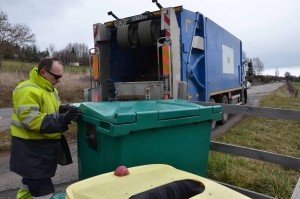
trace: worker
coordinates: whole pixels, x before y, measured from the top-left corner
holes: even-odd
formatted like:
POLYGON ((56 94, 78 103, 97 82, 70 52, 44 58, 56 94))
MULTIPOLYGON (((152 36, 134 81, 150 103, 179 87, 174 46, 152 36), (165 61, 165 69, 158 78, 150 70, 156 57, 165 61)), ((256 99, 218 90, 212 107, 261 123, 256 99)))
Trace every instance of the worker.
POLYGON ((244 104, 248 103, 247 102, 247 89, 248 89, 247 85, 248 81, 247 82, 247 77, 245 77, 245 81, 243 82, 244 96, 244 104))
POLYGON ((11 133, 12 137, 11 144, 10 171, 14 172, 22 177, 21 184, 21 188, 17 194, 17 198, 33 198, 46 199, 51 198, 54 194, 54 187, 51 179, 55 174, 57 167, 58 159, 61 147, 61 137, 62 133, 68 130, 68 126, 72 120, 78 119, 81 115, 81 109, 70 105, 66 106, 61 105, 55 85, 61 81, 63 69, 60 59, 53 57, 48 57, 41 60, 37 68, 32 69, 29 75, 30 79, 20 83, 13 91, 13 110, 11 126, 11 133), (66 113, 60 113, 60 110, 67 110, 66 113))

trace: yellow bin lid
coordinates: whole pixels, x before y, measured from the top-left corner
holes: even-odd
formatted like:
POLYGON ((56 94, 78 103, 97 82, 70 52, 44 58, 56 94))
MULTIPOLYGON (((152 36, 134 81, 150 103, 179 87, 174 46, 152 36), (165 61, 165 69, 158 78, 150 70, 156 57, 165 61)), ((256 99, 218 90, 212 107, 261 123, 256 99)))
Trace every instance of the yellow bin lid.
POLYGON ((166 184, 182 180, 192 180, 198 182, 205 187, 205 190, 201 193, 191 198, 194 199, 218 199, 222 198, 239 199, 243 199, 250 198, 246 196, 213 181, 175 168, 168 165, 160 164, 151 164, 153 165, 148 165, 133 167, 129 168, 129 175, 120 177, 114 175, 114 172, 110 172, 83 180, 70 185, 66 190, 67 194, 67 199, 127 199, 134 195, 159 187, 166 184))

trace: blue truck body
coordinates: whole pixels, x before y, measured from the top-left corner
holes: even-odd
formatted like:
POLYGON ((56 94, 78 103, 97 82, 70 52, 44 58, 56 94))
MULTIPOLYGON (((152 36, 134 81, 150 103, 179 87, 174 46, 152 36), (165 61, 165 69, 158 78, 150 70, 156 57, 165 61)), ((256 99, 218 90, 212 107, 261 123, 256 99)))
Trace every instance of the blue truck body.
POLYGON ((177 17, 181 31, 182 61, 181 59, 182 74, 188 73, 188 75, 182 75, 182 81, 188 82, 189 93, 192 97, 191 100, 198 101, 202 101, 206 102, 209 101, 211 93, 222 92, 234 89, 241 88, 242 76, 242 42, 230 33, 202 14, 193 12, 183 9, 183 11, 177 14, 177 17), (233 53, 234 60, 229 60, 234 62, 233 72, 229 73, 223 72, 222 53, 222 44, 232 49, 233 49, 234 55, 233 53), (204 38, 204 51, 200 52, 192 48, 190 61, 188 60, 189 52, 189 48, 191 45, 193 36, 200 36, 204 38), (186 23, 186 19, 192 19, 190 26, 193 27, 198 25, 195 32, 189 31, 187 33, 185 27, 186 23), (191 77, 191 70, 194 70, 195 77, 191 77), (198 93, 200 89, 199 98, 192 94, 194 93, 198 93), (188 63, 190 63, 190 69, 188 69, 188 63), (201 88, 201 83, 204 88, 201 88), (199 24, 195 23, 199 22, 199 24))

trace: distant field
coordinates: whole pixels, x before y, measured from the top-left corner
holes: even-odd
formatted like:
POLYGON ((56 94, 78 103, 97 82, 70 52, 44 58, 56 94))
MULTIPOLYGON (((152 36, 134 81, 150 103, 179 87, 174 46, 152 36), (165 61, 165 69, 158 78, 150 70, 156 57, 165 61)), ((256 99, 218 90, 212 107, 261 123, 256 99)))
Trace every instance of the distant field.
MULTIPOLYGON (((6 61, 2 61, 2 71, 7 72, 18 72, 22 71, 23 72, 27 72, 31 71, 34 67, 38 67, 38 63, 28 63, 22 62, 6 61)), ((85 73, 89 71, 87 66, 64 66, 64 70, 65 72, 80 73, 85 73)))

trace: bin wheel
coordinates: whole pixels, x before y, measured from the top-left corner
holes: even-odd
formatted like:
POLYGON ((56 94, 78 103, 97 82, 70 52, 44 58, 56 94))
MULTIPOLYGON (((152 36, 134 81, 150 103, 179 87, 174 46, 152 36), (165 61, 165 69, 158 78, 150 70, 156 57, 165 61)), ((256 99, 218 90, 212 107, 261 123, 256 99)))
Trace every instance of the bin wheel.
MULTIPOLYGON (((216 125, 216 120, 212 120, 212 129, 215 129, 216 125)), ((215 100, 212 98, 210 98, 209 102, 214 103, 215 103, 215 100)))
MULTIPOLYGON (((227 121, 229 116, 228 115, 230 114, 222 112, 222 119, 216 123, 219 123, 224 125, 227 121)), ((221 97, 222 97, 221 103, 228 104, 228 99, 226 95, 222 95, 221 97)))

